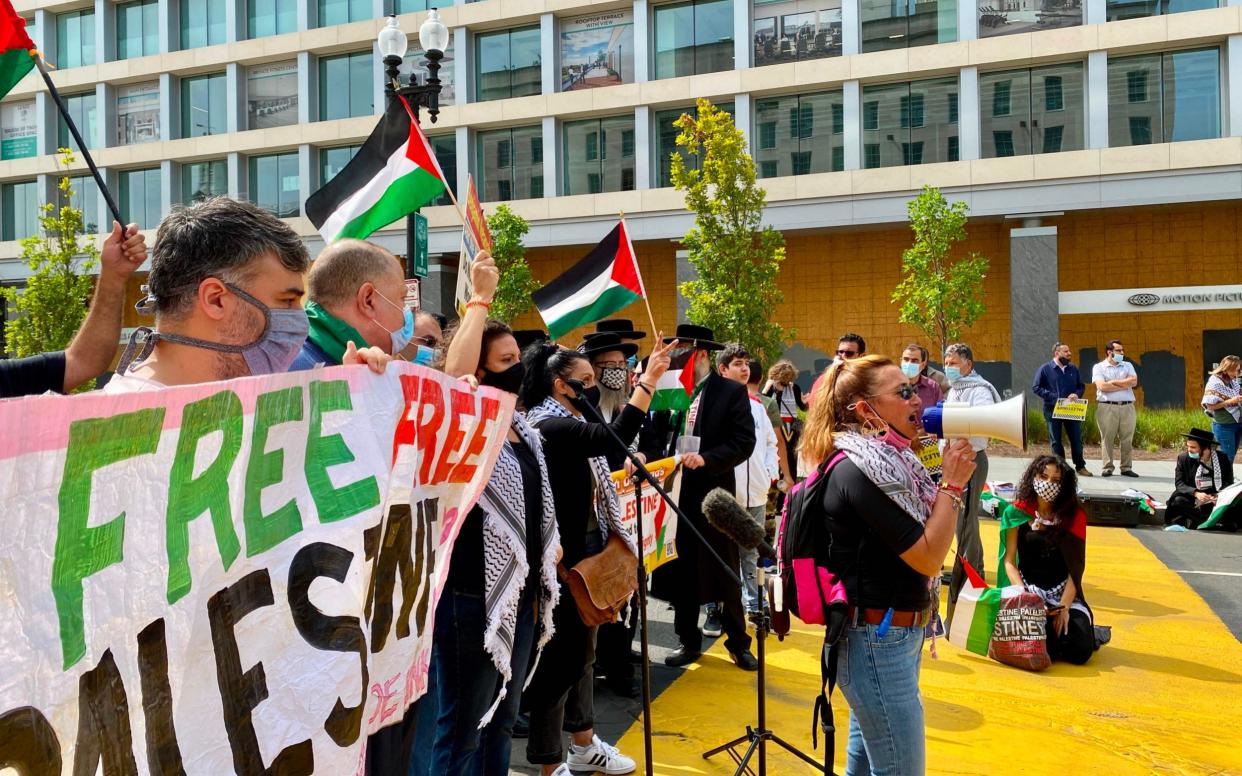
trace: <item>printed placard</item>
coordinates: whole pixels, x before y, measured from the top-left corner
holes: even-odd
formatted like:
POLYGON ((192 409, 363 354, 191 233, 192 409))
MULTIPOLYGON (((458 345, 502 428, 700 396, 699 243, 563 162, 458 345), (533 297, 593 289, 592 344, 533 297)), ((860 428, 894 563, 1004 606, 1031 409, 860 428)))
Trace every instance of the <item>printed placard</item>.
MULTIPOLYGON (((653 488, 645 486, 642 493, 643 535, 643 554, 645 567, 649 573, 663 564, 676 558, 677 515, 653 488)), ((622 470, 611 473, 613 484, 620 499, 623 523, 636 537, 638 506, 637 495, 633 480, 622 470)), ((670 457, 646 464, 652 476, 668 490, 668 485, 677 469, 679 461, 677 457, 670 457)))
POLYGON ((1082 421, 1086 418, 1088 403, 1087 399, 1059 399, 1056 403, 1052 416, 1054 419, 1075 421, 1082 421))

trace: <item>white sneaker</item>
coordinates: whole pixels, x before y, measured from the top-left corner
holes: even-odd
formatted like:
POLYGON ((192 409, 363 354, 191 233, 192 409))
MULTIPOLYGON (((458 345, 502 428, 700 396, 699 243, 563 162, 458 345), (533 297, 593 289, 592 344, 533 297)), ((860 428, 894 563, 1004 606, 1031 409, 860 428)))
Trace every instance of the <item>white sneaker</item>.
POLYGON ((567 764, 561 763, 556 769, 551 776, 573 776, 572 772, 568 768, 567 764))
MULTIPOLYGON (((571 745, 566 765, 568 770, 579 771, 594 771, 606 774, 628 774, 636 769, 635 761, 621 754, 617 748, 604 742, 596 734, 590 747, 582 747, 571 745)), ((560 775, 559 769, 555 774, 560 775)))

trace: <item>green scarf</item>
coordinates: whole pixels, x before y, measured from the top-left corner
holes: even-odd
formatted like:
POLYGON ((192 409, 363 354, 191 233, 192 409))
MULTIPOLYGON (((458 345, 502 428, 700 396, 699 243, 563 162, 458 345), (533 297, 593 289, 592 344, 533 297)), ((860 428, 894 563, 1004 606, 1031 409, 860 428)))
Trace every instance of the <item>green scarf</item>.
POLYGON ((348 342, 352 341, 357 348, 367 347, 367 342, 354 327, 331 314, 314 301, 308 301, 305 308, 309 322, 308 340, 319 348, 337 365, 341 364, 348 342))

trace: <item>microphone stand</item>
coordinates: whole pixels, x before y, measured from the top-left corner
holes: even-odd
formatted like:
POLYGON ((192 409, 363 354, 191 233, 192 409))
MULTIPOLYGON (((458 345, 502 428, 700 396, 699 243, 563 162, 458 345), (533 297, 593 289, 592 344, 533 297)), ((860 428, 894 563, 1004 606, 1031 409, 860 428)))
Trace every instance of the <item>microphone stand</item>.
POLYGON ((647 616, 647 575, 643 542, 642 482, 649 484, 677 516, 679 532, 684 525, 698 539, 701 545, 716 562, 730 580, 741 586, 742 581, 738 573, 721 558, 637 456, 604 419, 597 408, 581 396, 582 388, 570 381, 570 385, 577 393, 573 401, 576 407, 588 415, 591 421, 602 425, 619 449, 623 451, 635 470, 632 476, 635 486, 637 513, 636 525, 638 554, 638 601, 640 621, 640 640, 642 660, 641 673, 645 767, 646 776, 654 776, 654 767, 651 721, 651 699, 648 625, 647 616))

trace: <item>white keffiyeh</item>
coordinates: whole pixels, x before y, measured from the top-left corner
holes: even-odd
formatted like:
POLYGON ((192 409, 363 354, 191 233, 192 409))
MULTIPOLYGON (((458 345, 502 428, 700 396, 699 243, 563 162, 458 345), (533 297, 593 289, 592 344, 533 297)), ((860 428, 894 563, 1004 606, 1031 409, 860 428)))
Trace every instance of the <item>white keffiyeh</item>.
POLYGON ((926 524, 936 497, 936 486, 926 469, 909 448, 900 449, 878 438, 850 431, 833 434, 833 446, 842 452, 891 500, 921 524, 926 524))
MULTIPOLYGON (((1240 392, 1238 380, 1226 380, 1214 374, 1209 379, 1205 387, 1205 391, 1201 402, 1205 409, 1209 405, 1218 404, 1222 401, 1238 396, 1240 392)), ((1236 405, 1220 408, 1229 413, 1236 422, 1242 422, 1242 406, 1236 405)))
POLYGON ((1206 492, 1219 492, 1223 486, 1221 468, 1218 463, 1215 449, 1208 447, 1201 452, 1199 463, 1195 477, 1195 484, 1196 490, 1206 492))

